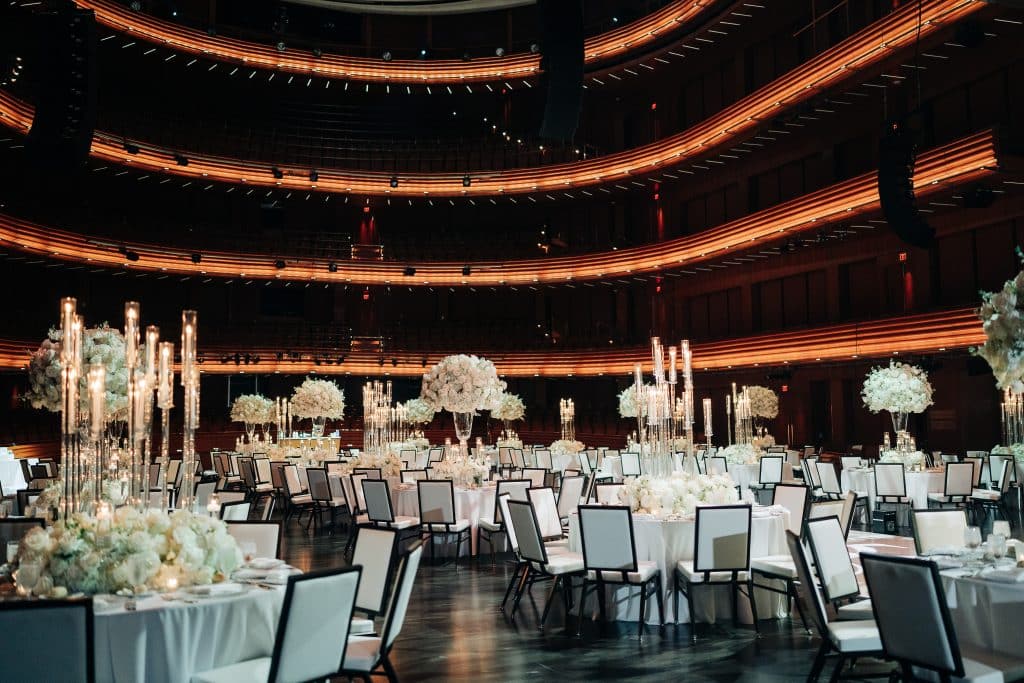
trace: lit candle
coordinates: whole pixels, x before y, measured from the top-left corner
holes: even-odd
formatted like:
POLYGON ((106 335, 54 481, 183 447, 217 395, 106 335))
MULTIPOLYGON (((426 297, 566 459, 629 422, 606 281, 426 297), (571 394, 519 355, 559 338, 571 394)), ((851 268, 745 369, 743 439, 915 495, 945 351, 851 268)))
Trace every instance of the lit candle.
POLYGON ((138 356, 140 305, 138 302, 129 301, 125 303, 125 358, 126 366, 130 372, 136 367, 138 356))
POLYGON ((66 297, 61 300, 61 323, 62 335, 61 358, 65 366, 68 364, 72 357, 73 350, 71 342, 73 333, 72 328, 76 318, 76 299, 72 297, 66 297))
POLYGON ((152 391, 156 382, 158 369, 157 364, 157 352, 159 341, 159 327, 151 325, 146 328, 145 370, 146 375, 149 380, 149 387, 152 391))
POLYGON ((642 377, 642 371, 640 363, 634 365, 634 373, 635 385, 638 389, 642 386, 643 382, 642 377))
POLYGON ((677 350, 675 346, 669 346, 669 353, 670 365, 668 382, 672 384, 677 383, 677 350))
POLYGON ((167 579, 166 583, 166 587, 168 591, 173 591, 177 590, 179 583, 178 578, 172 576, 167 579))
POLYGON ((713 436, 712 425, 712 398, 703 398, 702 402, 704 414, 705 434, 705 438, 710 442, 711 437, 713 436))
POLYGON ((91 364, 88 379, 91 436, 92 440, 98 440, 102 435, 105 416, 105 367, 101 364, 91 364))
POLYGON ((173 342, 160 342, 159 347, 159 362, 157 383, 158 399, 159 407, 166 410, 173 407, 173 362, 174 346, 173 342))
POLYGON ((219 517, 219 513, 221 508, 221 503, 219 497, 216 493, 210 494, 206 508, 211 517, 219 517))

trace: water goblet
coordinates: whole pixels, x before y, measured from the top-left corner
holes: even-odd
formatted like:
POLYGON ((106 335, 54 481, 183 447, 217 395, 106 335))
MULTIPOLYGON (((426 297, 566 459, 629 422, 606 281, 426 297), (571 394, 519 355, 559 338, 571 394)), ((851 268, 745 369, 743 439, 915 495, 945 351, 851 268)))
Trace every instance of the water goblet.
POLYGON ((1003 535, 1004 539, 1008 539, 1012 536, 1009 522, 1005 520, 997 520, 993 522, 992 534, 1003 535))
POLYGON ((1007 551, 1007 546, 1006 537, 1001 534, 995 533, 988 534, 987 541, 988 552, 992 557, 996 562, 1005 555, 1007 551))
POLYGON ((980 527, 974 526, 968 526, 964 532, 964 541, 965 545, 968 549, 975 550, 981 545, 982 539, 980 527))
POLYGON ((8 541, 6 545, 6 560, 8 564, 13 564, 17 556, 19 548, 19 541, 8 541))

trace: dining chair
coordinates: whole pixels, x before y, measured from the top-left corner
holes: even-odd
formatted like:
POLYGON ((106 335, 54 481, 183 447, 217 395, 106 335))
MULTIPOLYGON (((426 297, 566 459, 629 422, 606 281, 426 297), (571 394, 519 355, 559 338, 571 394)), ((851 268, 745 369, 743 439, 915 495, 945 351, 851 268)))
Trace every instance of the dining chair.
POLYGON ((512 461, 515 468, 521 470, 525 469, 527 465, 525 459, 522 449, 513 448, 511 452, 512 461))
POLYGON ((912 502, 906 493, 906 475, 904 463, 883 463, 879 462, 874 465, 875 496, 876 494, 875 505, 876 509, 880 509, 882 505, 894 505, 898 516, 901 506, 910 509, 912 502))
POLYGON ((415 483, 416 481, 423 480, 428 478, 428 473, 426 469, 407 469, 400 472, 400 477, 401 483, 415 483))
POLYGON ((339 511, 343 512, 348 516, 351 522, 353 517, 352 510, 344 485, 344 479, 343 475, 334 475, 328 470, 327 482, 330 495, 331 526, 332 530, 336 527, 336 516, 339 511))
POLYGON ((245 543, 251 543, 255 548, 253 556, 260 558, 272 558, 281 559, 282 522, 276 521, 247 520, 229 520, 225 522, 228 533, 238 542, 240 547, 245 543))
POLYGON ((563 538, 563 530, 559 516, 556 499, 552 487, 532 487, 527 491, 528 499, 533 505, 540 528, 542 538, 546 541, 563 538))
POLYGON ((354 530, 355 539, 351 565, 363 567, 363 574, 355 600, 355 609, 373 618, 383 613, 385 609, 388 590, 400 546, 397 529, 363 526, 354 530))
POLYGON ((248 520, 251 505, 248 501, 242 500, 240 501, 222 502, 220 510, 220 519, 226 521, 243 521, 248 520))
POLYGON ((156 491, 157 492, 161 491, 161 464, 158 462, 154 462, 149 465, 148 490, 150 492, 156 491))
POLYGON ((757 483, 751 483, 750 488, 759 491, 769 491, 773 490, 775 486, 781 483, 783 474, 784 460, 783 456, 766 455, 761 457, 759 464, 759 474, 757 483))
POLYGON ((507 526, 500 505, 500 499, 504 493, 516 500, 527 500, 527 492, 533 483, 529 480, 521 479, 517 480, 509 479, 504 479, 497 482, 495 492, 495 502, 491 518, 483 518, 478 521, 477 532, 477 546, 479 554, 481 542, 486 541, 491 551, 492 566, 495 564, 495 550, 494 537, 503 534, 507 534, 507 526))
POLYGON ((642 470, 640 456, 638 453, 630 452, 625 452, 621 454, 621 462, 623 478, 634 478, 642 475, 642 470))
POLYGON ((457 568, 463 542, 471 543, 471 528, 469 520, 462 518, 457 518, 454 497, 454 486, 452 480, 442 480, 432 481, 422 480, 417 482, 417 491, 419 503, 421 526, 424 536, 430 540, 431 559, 433 563, 435 552, 434 541, 438 536, 444 541, 450 541, 453 537, 456 542, 455 562, 457 568))
POLYGON ((366 505, 362 483, 369 476, 364 472, 355 472, 353 469, 353 473, 349 476, 350 487, 353 495, 350 499, 356 504, 356 514, 360 516, 366 513, 366 505))
POLYGON ((194 491, 194 508, 201 513, 205 512, 209 501, 210 496, 214 493, 217 483, 216 481, 209 481, 195 484, 194 491))
POLYGON ((950 505, 957 508, 965 506, 973 491, 973 463, 947 462, 945 467, 943 491, 938 493, 932 492, 928 494, 928 504, 935 503, 940 508, 950 505))
POLYGON ((630 506, 614 506, 580 505, 578 509, 580 533, 585 570, 579 606, 580 620, 577 634, 582 631, 588 587, 596 590, 601 622, 605 620, 606 584, 636 586, 640 588, 638 635, 642 636, 646 628, 647 608, 649 599, 653 596, 657 602, 661 627, 665 625, 663 585, 661 572, 655 561, 638 561, 630 506))
MULTIPOLYGON (((566 615, 568 619, 573 576, 584 576, 584 562, 581 554, 568 552, 550 555, 544 542, 540 525, 535 512, 533 504, 528 501, 516 501, 508 500, 506 504, 510 522, 514 528, 521 558, 527 563, 522 584, 550 579, 552 582, 538 628, 543 629, 551 608, 555 594, 561 585, 566 615)), ((513 619, 524 591, 520 590, 515 599, 511 614, 513 619)))
POLYGON ((691 629, 691 639, 695 643, 697 639, 696 628, 697 618, 693 597, 696 586, 727 586, 731 588, 733 620, 738 626, 738 602, 741 591, 741 585, 745 585, 750 603, 755 631, 759 629, 750 563, 750 545, 752 510, 750 505, 696 507, 694 552, 692 560, 681 560, 676 563, 674 575, 675 579, 674 611, 678 618, 679 593, 686 595, 691 629))
POLYGON ((313 506, 307 528, 313 523, 314 533, 318 528, 322 531, 324 527, 323 520, 323 511, 330 511, 332 526, 336 518, 337 508, 347 508, 347 500, 342 492, 342 499, 338 500, 336 492, 332 491, 329 480, 329 476, 326 468, 308 468, 306 471, 309 494, 313 502, 313 506))
POLYGON ((547 449, 539 449, 534 452, 534 456, 536 467, 548 471, 554 470, 551 451, 547 449))
POLYGON ((835 653, 838 659, 832 681, 836 680, 846 662, 861 657, 880 654, 882 648, 879 633, 873 619, 830 621, 827 614, 825 601, 814 578, 803 543, 797 535, 787 530, 786 535, 788 547, 796 569, 799 588, 797 592, 803 614, 809 615, 822 640, 808 676, 807 681, 817 681, 829 655, 835 653))
POLYGON ((298 512, 300 520, 303 511, 313 512, 314 504, 311 495, 302 488, 298 472, 298 466, 290 464, 283 469, 286 500, 286 508, 283 520, 287 521, 293 513, 298 512))
POLYGON ((944 681, 986 681, 1019 680, 1024 669, 1024 662, 979 648, 960 646, 947 599, 947 592, 935 562, 923 559, 862 553, 860 557, 866 582, 873 596, 873 613, 880 637, 884 657, 899 663, 904 680, 930 680, 934 677, 944 681), (933 676, 926 676, 914 668, 924 669, 933 676))
POLYGON ((74 598, 63 600, 0 600, 0 633, 4 634, 0 646, 0 659, 3 663, 3 678, 8 681, 80 681, 91 683, 96 680, 94 633, 94 618, 92 598, 74 598), (46 644, 45 649, 39 649, 42 643, 46 644))
POLYGON ((705 459, 705 463, 707 470, 707 474, 712 475, 724 475, 728 474, 728 462, 726 458, 721 456, 711 456, 705 459))
POLYGON ((835 608, 838 618, 842 620, 854 620, 870 618, 870 599, 862 594, 850 556, 843 531, 841 520, 837 517, 826 517, 807 521, 807 542, 810 548, 824 598, 835 608))
POLYGON ((946 453, 940 453, 940 460, 942 464, 956 463, 960 463, 960 456, 956 454, 946 453))
POLYGON ((419 518, 414 516, 395 516, 388 482, 384 480, 362 479, 363 497, 366 504, 366 516, 369 523, 375 526, 394 529, 399 531, 401 537, 418 536, 420 523, 419 518))
POLYGON ((911 514, 912 528, 916 551, 918 555, 927 555, 935 551, 947 550, 953 548, 960 548, 964 546, 965 532, 968 526, 967 511, 963 509, 930 509, 926 510, 913 510, 911 514))
POLYGON ((984 459, 979 456, 973 456, 968 454, 964 459, 964 462, 970 462, 973 467, 973 479, 972 486, 976 489, 981 487, 981 478, 983 471, 984 459))
POLYGON ((810 499, 808 486, 800 484, 787 484, 783 483, 776 486, 773 492, 772 505, 784 507, 789 513, 787 528, 798 535, 802 533, 803 524, 808 514, 810 499))
POLYGON ((428 452, 428 463, 432 463, 442 461, 444 454, 444 448, 434 447, 436 448, 431 448, 428 452))
POLYGON ((381 468, 367 467, 358 467, 352 469, 352 474, 363 474, 369 479, 382 479, 382 472, 381 468))
MULTIPOLYGON (((791 556, 788 552, 784 554, 770 555, 751 558, 750 564, 754 588, 782 594, 791 602, 795 603, 798 613, 806 631, 810 635, 810 626, 803 612, 802 604, 797 595, 797 579, 796 568, 791 556), (778 582, 783 582, 784 588, 778 588, 778 582), (756 580, 760 577, 766 581, 760 583, 756 580)), ((780 484, 775 487, 773 494, 773 505, 784 507, 789 513, 786 530, 798 535, 802 534, 809 507, 809 492, 807 486, 795 484, 780 484)))
POLYGON ((1014 461, 1014 456, 1005 454, 988 454, 989 478, 988 487, 994 489, 999 489, 1001 482, 1001 475, 1004 462, 1008 462, 1012 465, 1009 471, 1011 484, 1016 482, 1016 469, 1013 465, 1014 461))
POLYGON ((339 673, 348 676, 357 675, 367 680, 378 668, 382 669, 389 681, 397 682, 398 678, 390 659, 390 654, 403 627, 416 576, 422 555, 422 542, 416 541, 407 551, 402 553, 399 559, 393 588, 389 594, 381 636, 354 636, 349 638, 345 647, 343 663, 339 673))
POLYGON ((350 626, 362 570, 359 566, 289 576, 278 624, 272 656, 255 658, 196 674, 192 678, 192 683, 224 683, 228 681, 268 681, 274 683, 326 679, 336 675, 344 660, 342 653, 348 646, 350 626))
MULTIPOLYGON (((1012 479, 1012 473, 1015 469, 1013 460, 1002 461, 1001 475, 997 480, 997 489, 973 489, 970 501, 976 510, 976 515, 985 511, 986 515, 991 512, 994 520, 999 515, 1005 520, 1010 520, 1004 499, 1010 488, 1012 479)), ((975 520, 980 519, 977 515, 975 520)))
POLYGON ((558 515, 564 524, 572 512, 577 508, 581 501, 585 480, 583 476, 563 476, 561 482, 558 493, 557 504, 558 515))
POLYGON ((597 482, 594 487, 596 503, 604 505, 616 505, 620 503, 620 495, 624 488, 624 484, 597 482))
POLYGON ((577 459, 580 466, 580 470, 584 475, 588 476, 594 471, 592 465, 588 456, 586 453, 577 453, 577 459))
POLYGON ((405 467, 410 469, 416 466, 416 458, 417 452, 412 449, 402 449, 399 453, 399 458, 405 467))
POLYGON ((544 487, 546 483, 546 479, 548 472, 548 470, 541 468, 522 468, 521 473, 522 478, 530 480, 533 487, 544 487))

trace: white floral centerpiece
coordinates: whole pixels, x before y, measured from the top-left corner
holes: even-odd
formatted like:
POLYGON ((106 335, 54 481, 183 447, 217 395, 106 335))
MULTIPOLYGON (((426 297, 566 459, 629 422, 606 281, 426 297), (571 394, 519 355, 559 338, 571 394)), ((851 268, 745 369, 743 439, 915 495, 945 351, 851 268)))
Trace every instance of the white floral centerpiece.
MULTIPOLYGON (((84 329, 82 338, 84 365, 101 364, 105 367, 106 412, 108 420, 124 419, 127 411, 128 370, 125 366, 125 343, 121 332, 106 325, 84 329)), ((51 329, 39 347, 30 357, 28 369, 30 386, 25 398, 32 407, 58 413, 61 409, 61 376, 60 345, 62 330, 51 329)), ((80 379, 80 400, 82 409, 87 409, 88 396, 86 376, 80 379)))
POLYGON ((254 444, 254 438, 255 426, 271 423, 276 419, 275 404, 269 399, 260 395, 248 394, 237 397, 232 405, 230 416, 232 421, 244 423, 249 439, 250 444, 254 444))
POLYGON ((426 401, 420 398, 415 398, 407 401, 403 404, 405 411, 407 421, 414 424, 427 424, 432 421, 436 413, 435 409, 426 401))
POLYGON ((518 438, 507 438, 505 439, 498 439, 496 442, 496 447, 501 448, 505 447, 512 448, 523 449, 523 441, 518 438))
POLYGON ((402 466, 401 460, 394 454, 389 452, 382 455, 370 452, 362 452, 359 456, 347 462, 347 468, 343 465, 342 470, 345 474, 349 474, 356 468, 380 468, 382 477, 387 477, 396 478, 400 477, 402 466))
MULTIPOLYGON (((628 387, 618 395, 619 403, 619 415, 624 418, 635 418, 647 415, 647 406, 645 402, 637 402, 636 387, 634 383, 628 387)), ((650 385, 645 385, 645 387, 650 387, 650 385)))
POLYGON ((550 450, 553 456, 562 455, 570 455, 578 453, 585 449, 585 445, 581 441, 560 439, 553 442, 550 446, 550 450))
POLYGON ((443 359, 423 375, 421 394, 421 399, 436 411, 445 410, 454 413, 474 413, 479 410, 493 410, 498 406, 507 384, 498 378, 496 369, 492 362, 476 356, 463 354, 448 356, 443 359))
POLYGON ((492 417, 507 422, 515 421, 523 419, 525 415, 525 405, 520 396, 516 394, 502 393, 498 406, 490 412, 492 417))
POLYGON ((309 418, 313 420, 312 436, 319 437, 323 435, 324 427, 327 419, 343 419, 345 404, 344 393, 333 381, 308 378, 300 386, 296 388, 290 402, 291 414, 300 419, 309 418))
POLYGON ((227 531, 226 525, 218 519, 181 510, 169 514, 154 509, 141 513, 132 507, 122 507, 113 511, 110 519, 98 519, 92 515, 77 514, 58 522, 48 529, 38 528, 30 530, 21 541, 18 553, 18 580, 20 588, 35 595, 61 597, 72 591, 91 594, 150 589, 163 590, 175 585, 182 587, 223 581, 242 563, 243 557, 235 540, 227 531))
POLYGON ((760 461, 761 453, 753 444, 733 444, 718 452, 716 456, 724 457, 729 464, 755 464, 760 461))
MULTIPOLYGON (((982 321, 986 340, 982 346, 972 349, 973 353, 985 359, 991 367, 999 388, 1018 394, 1024 393, 1024 320, 1018 307, 1018 303, 1024 292, 1024 270, 1013 279, 1006 281, 1001 292, 982 292, 982 304, 977 314, 982 321)), ((1018 248, 1018 257, 1024 258, 1018 248)))
POLYGON ((996 455, 1012 455, 1016 461, 1024 462, 1024 444, 1020 443, 1016 443, 1008 446, 996 445, 991 450, 991 454, 996 455))
POLYGON ((895 450, 882 450, 880 453, 879 462, 884 463, 902 463, 908 471, 921 471, 925 468, 926 462, 926 458, 923 452, 919 451, 908 452, 895 450))
POLYGON ((767 419, 773 419, 777 417, 779 410, 779 400, 776 392, 769 388, 757 385, 747 386, 747 390, 750 401, 750 412, 753 417, 767 419))
POLYGON ((773 436, 769 434, 762 435, 753 437, 751 444, 757 449, 763 450, 776 444, 776 442, 773 436))
POLYGON ((476 456, 468 456, 456 455, 431 464, 436 478, 450 479, 461 485, 474 487, 479 486, 487 480, 490 470, 490 464, 483 458, 476 456))
POLYGON ((429 448, 429 441, 427 438, 419 437, 410 437, 403 441, 399 442, 392 442, 389 446, 390 450, 395 453, 399 453, 404 450, 411 450, 420 451, 429 448))
POLYGON ((657 478, 643 475, 625 483, 620 493, 620 502, 629 505, 635 513, 658 515, 692 515, 698 505, 724 505, 739 502, 739 497, 735 484, 730 477, 722 475, 705 475, 676 472, 669 477, 657 478))
POLYGON ((933 403, 932 397, 933 391, 926 371, 919 367, 890 360, 889 367, 876 367, 869 372, 865 380, 862 392, 863 403, 871 412, 876 413, 882 411, 910 413, 921 413, 933 403))

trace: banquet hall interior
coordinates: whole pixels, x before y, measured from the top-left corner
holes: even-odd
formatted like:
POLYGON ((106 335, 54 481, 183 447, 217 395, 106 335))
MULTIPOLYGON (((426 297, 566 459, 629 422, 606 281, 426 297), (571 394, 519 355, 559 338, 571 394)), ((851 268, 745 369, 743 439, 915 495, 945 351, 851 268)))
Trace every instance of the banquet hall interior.
POLYGON ((848 680, 1024 681, 1024 320, 1024 3, 1007 0, 14 0, 0 5, 0 290, 5 291, 0 355, 0 681, 519 681, 527 679, 752 682, 848 680))

